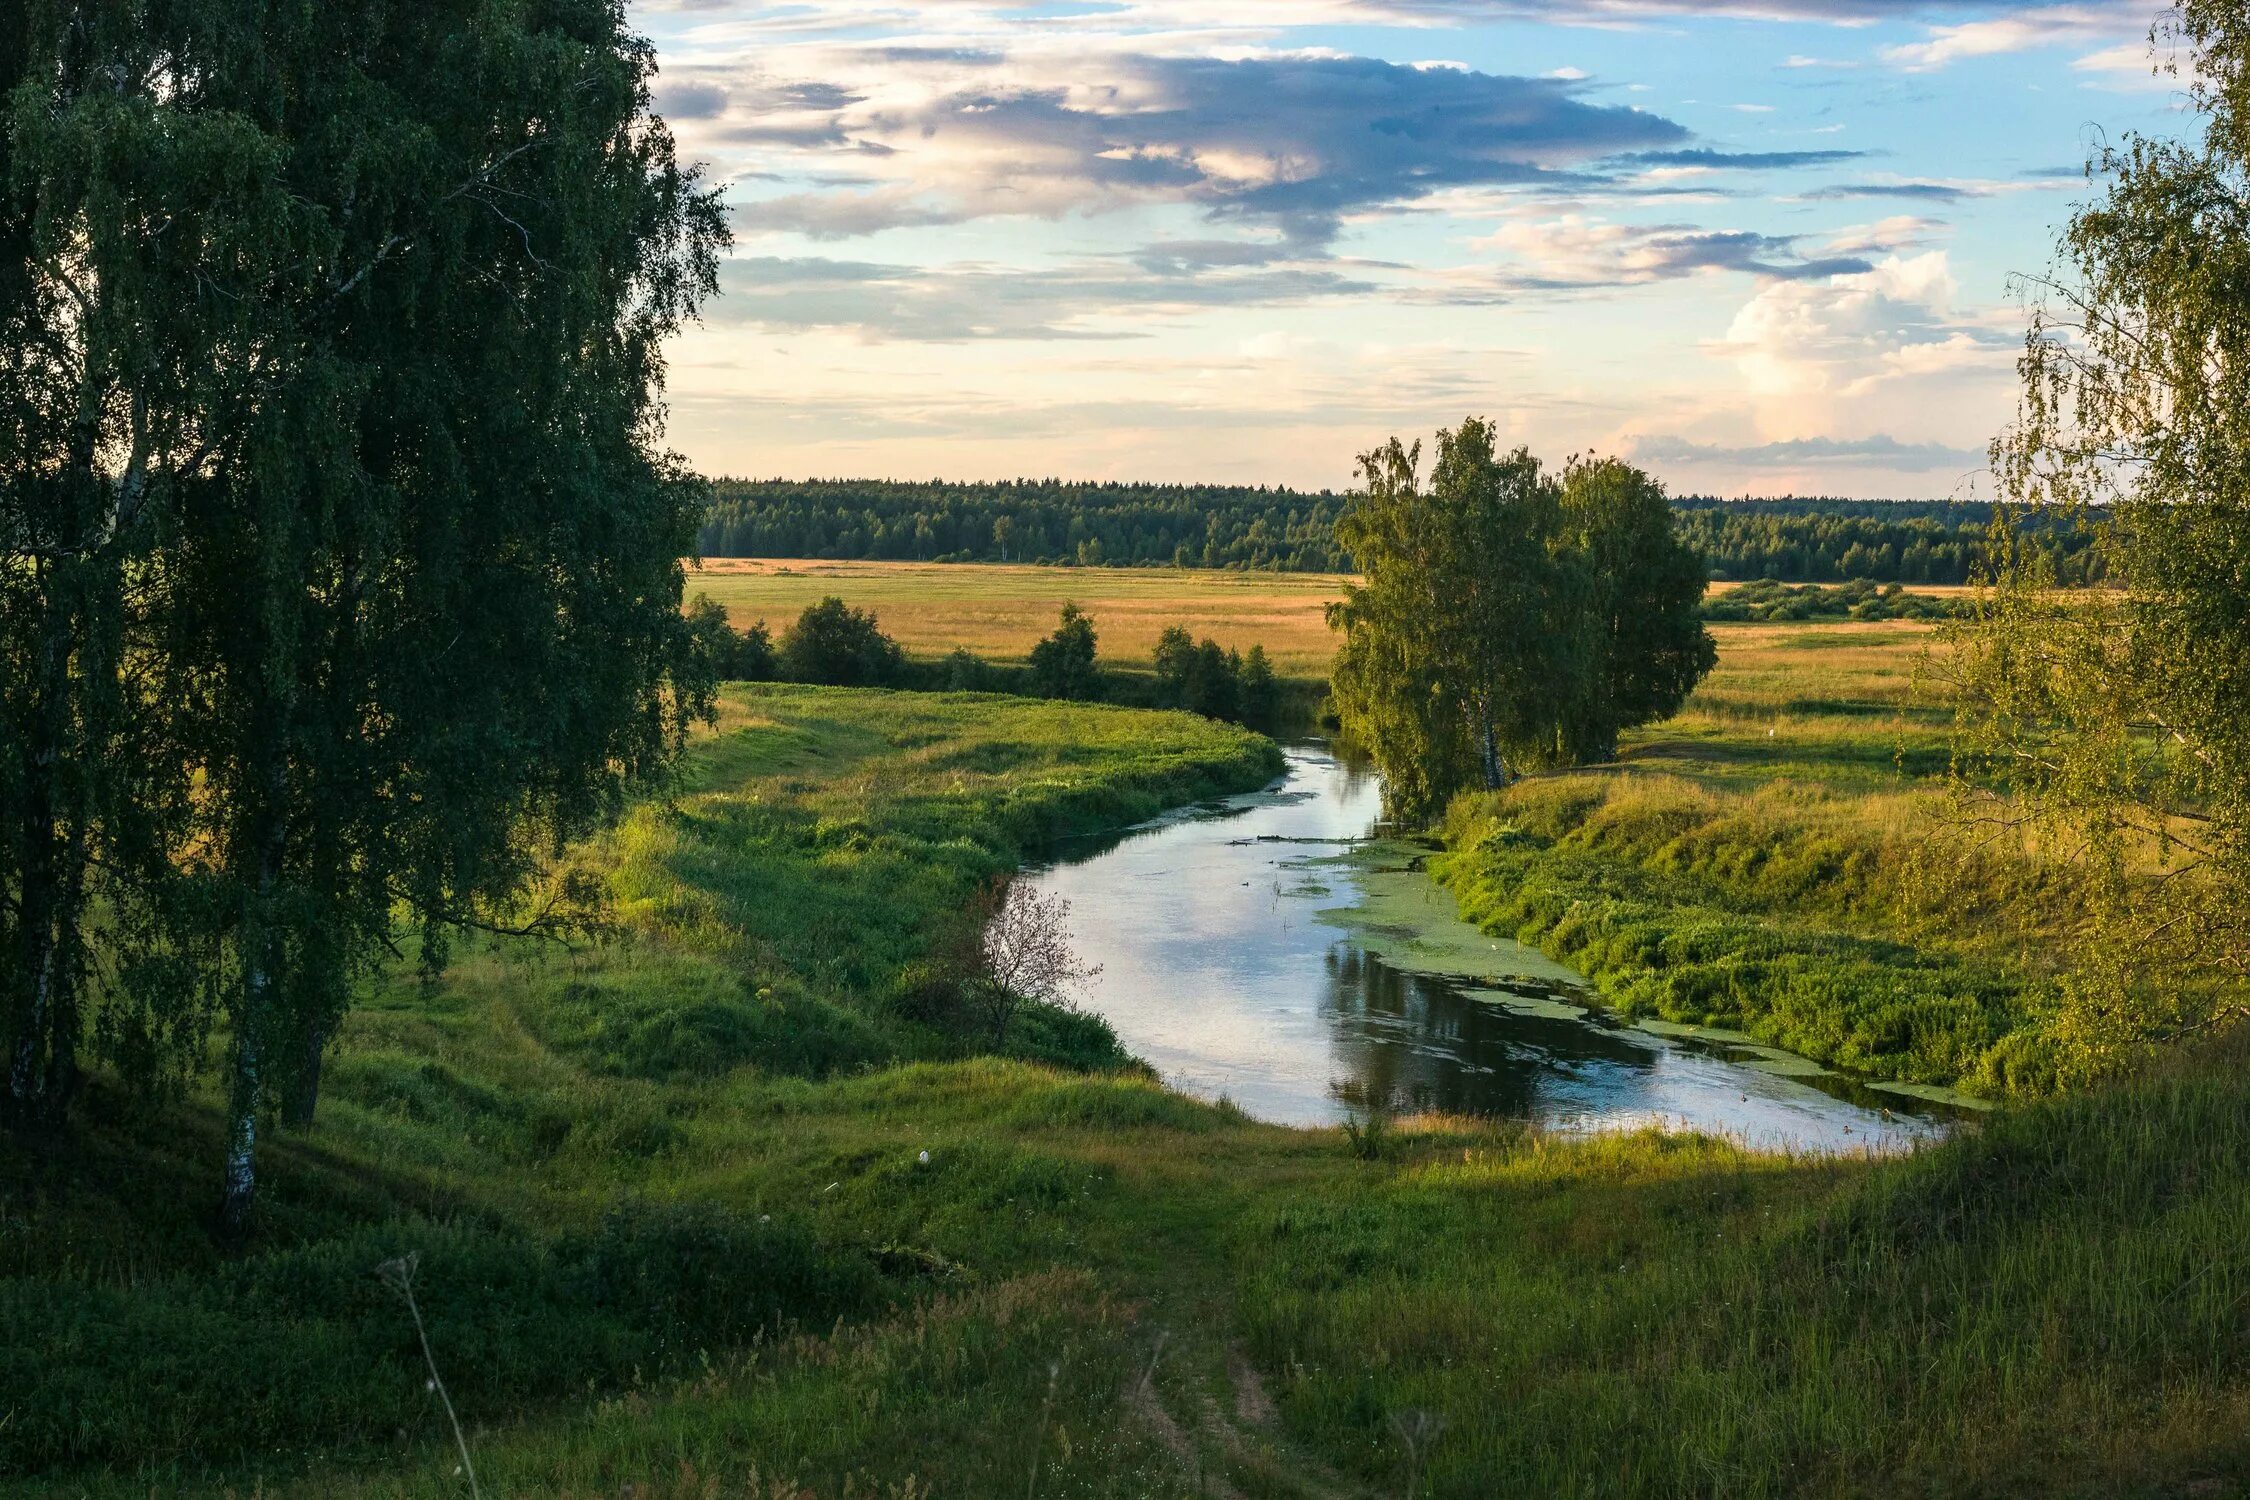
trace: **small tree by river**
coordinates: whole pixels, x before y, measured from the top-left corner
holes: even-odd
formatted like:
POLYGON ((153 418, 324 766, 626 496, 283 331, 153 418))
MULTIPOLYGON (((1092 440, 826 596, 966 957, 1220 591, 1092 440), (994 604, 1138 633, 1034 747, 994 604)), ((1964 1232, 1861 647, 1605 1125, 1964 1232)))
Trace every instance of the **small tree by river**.
POLYGON ((1557 482, 1525 448, 1499 453, 1491 423, 1475 418, 1437 435, 1435 461, 1424 483, 1421 446, 1392 441, 1360 459, 1363 487, 1338 523, 1338 540, 1360 563, 1364 579, 1330 609, 1330 622, 1343 636, 1332 674, 1334 700, 1344 731, 1371 753, 1385 777, 1393 811, 1412 819, 1432 816, 1459 789, 1502 786, 1527 768, 1611 758, 1620 730, 1673 713, 1715 661, 1715 650, 1695 611, 1706 585, 1703 560, 1679 541, 1661 485, 1637 469, 1613 460, 1573 461, 1557 482))

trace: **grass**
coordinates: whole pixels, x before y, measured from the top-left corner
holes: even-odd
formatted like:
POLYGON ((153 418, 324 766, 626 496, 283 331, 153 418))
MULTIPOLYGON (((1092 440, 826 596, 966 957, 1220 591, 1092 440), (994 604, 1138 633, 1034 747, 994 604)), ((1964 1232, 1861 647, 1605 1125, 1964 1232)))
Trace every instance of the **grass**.
MULTIPOLYGON (((584 857, 616 891, 621 933, 581 953, 479 946, 429 990, 404 973, 374 982, 346 1028, 317 1127, 274 1146, 256 1250, 229 1260, 208 1234, 220 1125, 206 1097, 137 1106, 97 1087, 65 1152, 0 1147, 0 1488, 27 1494, 460 1496, 466 1484, 407 1313, 374 1268, 416 1252, 419 1304, 487 1495, 838 1496, 2223 1494, 2250 1480, 2250 1103, 2238 1050, 2018 1107, 1906 1160, 1796 1160, 1655 1132, 1572 1140, 1490 1123, 1421 1118, 1362 1133, 1281 1130, 1169 1093, 1119 1055, 1098 1023, 1047 1012, 1002 1057, 908 1021, 890 994, 976 883, 1039 841, 1264 779, 1270 747, 1191 717, 998 699, 770 688, 735 691, 673 807, 646 807, 584 857)), ((1863 799, 1920 795, 1865 739, 1927 724, 1902 691, 1908 627, 1730 627, 1721 671, 1678 725, 1639 741, 1617 771, 1553 780, 1515 813, 1529 833, 1622 871, 1690 883, 1732 917, 1853 924, 1875 909, 1811 862, 1736 867, 1728 850, 1813 825, 1860 837, 1863 799), (1765 831, 1649 842, 1672 825, 1765 831)), ((1959 937, 1961 962, 2002 961, 1959 937)))
POLYGON ((1951 714, 1921 670, 1933 635, 1922 623, 1716 625, 1721 664, 1675 719, 1629 737, 1617 764, 1532 777, 1499 794, 1463 797, 1450 812, 1446 852, 1431 863, 1473 921, 1536 945, 1587 974, 1620 1010, 1742 1030, 1770 1043, 1879 1077, 1999 1096, 2052 1093, 2130 1061, 2132 1048, 2090 1024, 2069 984, 2068 960, 2083 905, 2072 874, 2012 844, 1975 842, 1946 816, 1951 714))

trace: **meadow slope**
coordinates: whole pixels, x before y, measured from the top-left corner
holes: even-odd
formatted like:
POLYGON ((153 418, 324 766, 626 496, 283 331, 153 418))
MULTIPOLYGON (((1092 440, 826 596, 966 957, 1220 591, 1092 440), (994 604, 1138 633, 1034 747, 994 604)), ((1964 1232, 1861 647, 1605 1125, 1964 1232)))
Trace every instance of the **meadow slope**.
MULTIPOLYGON (((905 1018, 898 985, 981 879, 1051 835, 1265 780, 1269 745, 1188 717, 978 697, 737 688, 675 805, 646 807, 583 857, 613 888, 621 932, 580 953, 483 946, 432 987, 383 975, 346 1031, 318 1126, 277 1149, 258 1247, 228 1260, 204 1232, 219 1127, 205 1098, 140 1111, 97 1089, 69 1154, 0 1156, 0 1470, 22 1494, 461 1495, 465 1483, 403 1311, 373 1267, 415 1253, 422 1310, 487 1494, 1129 1496, 2223 1493, 2250 1474, 2250 1117, 2238 1056, 2168 1064, 2129 1082, 2005 1110, 1950 1143, 1905 1161, 1792 1160, 1656 1133, 1577 1141, 1459 1120, 1409 1121, 1364 1150, 1336 1132, 1280 1130, 1163 1091, 1085 1018, 1043 1013, 1000 1056, 905 1018)), ((1810 754, 1881 785, 1881 759, 1814 721, 1784 749, 1782 704, 1724 697, 1718 682, 1663 752, 1644 742, 1627 766, 1706 764, 1756 797, 1762 773, 1810 754)))

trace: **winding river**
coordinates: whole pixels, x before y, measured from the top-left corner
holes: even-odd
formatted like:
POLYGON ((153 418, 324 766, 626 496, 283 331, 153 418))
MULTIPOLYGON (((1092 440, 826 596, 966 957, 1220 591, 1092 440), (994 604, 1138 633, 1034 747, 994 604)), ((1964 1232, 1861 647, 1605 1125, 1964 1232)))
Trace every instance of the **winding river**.
POLYGON ((1484 934, 1456 917, 1451 896, 1418 871, 1413 848, 1381 840, 1379 783, 1316 744, 1289 747, 1287 774, 1268 789, 1178 811, 1117 836, 1066 848, 1028 877, 1071 900, 1070 929, 1081 957, 1101 967, 1082 999, 1173 1086, 1206 1098, 1225 1097, 1254 1117, 1286 1124, 1331 1124, 1366 1109, 1443 1111, 1516 1118, 1571 1132, 1656 1124, 1723 1134, 1759 1147, 1818 1152, 1900 1149, 1945 1128, 1940 1106, 1866 1085, 1732 1033, 1624 1021, 1575 997, 1588 993, 1583 979, 1532 949, 1484 934))

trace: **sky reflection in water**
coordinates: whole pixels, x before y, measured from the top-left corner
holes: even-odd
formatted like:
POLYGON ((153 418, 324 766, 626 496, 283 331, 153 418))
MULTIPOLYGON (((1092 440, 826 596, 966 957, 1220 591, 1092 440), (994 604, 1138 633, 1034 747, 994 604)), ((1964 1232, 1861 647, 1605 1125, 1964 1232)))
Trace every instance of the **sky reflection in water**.
MULTIPOLYGON (((1925 1106, 1832 1076, 1809 1080, 1779 1076, 1730 1058, 1726 1047, 1659 1036, 1599 1012, 1561 1014, 1532 998, 1522 1010, 1473 993, 1452 980, 1400 970, 1366 949, 1328 913, 1355 903, 1360 875, 1332 858, 1369 833, 1379 816, 1379 783, 1316 746, 1291 747, 1288 776, 1278 787, 1171 815, 1115 841, 1069 848, 1031 878, 1072 900, 1071 930, 1080 955, 1103 969, 1081 999, 1174 1086, 1207 1098, 1226 1096, 1257 1118, 1289 1124, 1335 1123, 1362 1103, 1518 1118, 1572 1130, 1655 1122, 1731 1135, 1755 1145, 1821 1151, 1897 1148, 1942 1128, 1925 1106)), ((1482 938, 1500 972, 1559 975, 1554 963, 1507 941, 1482 938)), ((1421 920, 1470 934, 1441 900, 1421 920)))

